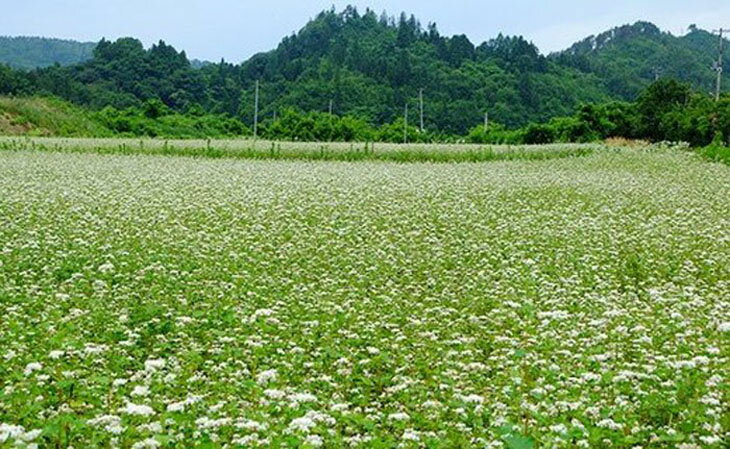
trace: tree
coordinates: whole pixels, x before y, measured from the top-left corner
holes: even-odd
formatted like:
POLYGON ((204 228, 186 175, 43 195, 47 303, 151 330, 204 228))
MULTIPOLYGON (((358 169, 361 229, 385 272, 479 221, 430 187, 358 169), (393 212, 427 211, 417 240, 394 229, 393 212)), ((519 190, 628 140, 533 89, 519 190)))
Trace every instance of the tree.
POLYGON ((665 131, 662 127, 662 117, 674 110, 686 106, 690 100, 691 92, 689 85, 670 79, 664 79, 651 84, 639 97, 637 101, 637 106, 640 117, 640 121, 642 129, 642 134, 654 140, 660 140, 665 131))

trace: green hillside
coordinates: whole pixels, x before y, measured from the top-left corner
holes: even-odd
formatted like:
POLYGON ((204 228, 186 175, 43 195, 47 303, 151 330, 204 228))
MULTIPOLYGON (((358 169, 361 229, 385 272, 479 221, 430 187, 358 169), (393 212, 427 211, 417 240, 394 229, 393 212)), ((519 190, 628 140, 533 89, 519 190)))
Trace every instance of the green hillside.
POLYGON ((719 40, 717 36, 693 26, 688 34, 681 36, 675 36, 661 31, 655 25, 645 22, 639 22, 635 24, 619 27, 596 36, 592 36, 574 45, 566 51, 550 56, 557 62, 563 65, 576 68, 587 74, 592 74, 603 80, 608 94, 623 99, 632 99, 644 88, 658 77, 668 77, 688 82, 696 89, 708 92, 715 88, 716 73, 711 69, 718 59, 719 40))
POLYGON ((18 98, 0 97, 0 134, 5 135, 67 136, 110 136, 112 132, 97 121, 91 113, 79 107, 60 100, 33 97, 29 98, 18 98))
POLYGON ((46 67, 58 64, 65 66, 80 63, 91 59, 96 43, 86 43, 67 40, 37 37, 14 37, 0 36, 0 63, 19 69, 32 69, 46 67))

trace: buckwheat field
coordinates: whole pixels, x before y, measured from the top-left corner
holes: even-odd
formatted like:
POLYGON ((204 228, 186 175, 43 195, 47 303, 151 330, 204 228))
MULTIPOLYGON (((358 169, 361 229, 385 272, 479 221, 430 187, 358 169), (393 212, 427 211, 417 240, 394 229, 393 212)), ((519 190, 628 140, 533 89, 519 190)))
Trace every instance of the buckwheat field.
POLYGON ((465 163, 418 163, 220 159, 149 155, 121 155, 24 150, 0 152, 0 448, 348 448, 727 448, 730 426, 730 166, 709 163, 682 149, 652 148, 595 149, 589 154, 556 158, 465 163))

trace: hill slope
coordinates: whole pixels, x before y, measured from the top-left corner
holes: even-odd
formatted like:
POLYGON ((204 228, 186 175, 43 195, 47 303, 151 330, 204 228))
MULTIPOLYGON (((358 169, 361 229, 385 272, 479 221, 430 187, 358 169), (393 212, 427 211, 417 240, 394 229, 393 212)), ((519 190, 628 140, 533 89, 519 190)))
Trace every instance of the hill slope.
POLYGON ((0 97, 0 135, 68 136, 101 137, 113 135, 110 131, 93 118, 88 111, 60 100, 45 98, 16 98, 0 97))
POLYGON ((710 33, 692 26, 688 35, 676 36, 663 32, 653 24, 646 22, 637 23, 616 28, 598 35, 589 37, 560 53, 550 57, 563 65, 576 68, 586 73, 593 74, 603 80, 609 94, 625 99, 632 99, 649 83, 659 77, 670 77, 691 83, 693 87, 702 91, 714 90, 716 76, 712 68, 718 57, 718 38, 710 33))
POLYGON ((92 58, 96 43, 84 43, 75 41, 36 37, 14 37, 0 36, 0 62, 15 68, 24 69, 33 69, 51 66, 55 64, 70 65, 86 61, 92 58))

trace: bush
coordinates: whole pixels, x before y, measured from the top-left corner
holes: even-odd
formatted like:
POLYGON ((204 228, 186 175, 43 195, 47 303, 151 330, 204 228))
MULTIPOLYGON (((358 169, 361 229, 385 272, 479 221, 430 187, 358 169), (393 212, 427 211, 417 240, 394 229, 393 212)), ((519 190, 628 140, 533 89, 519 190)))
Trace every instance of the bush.
POLYGON ((554 143, 557 137, 557 133, 554 127, 548 124, 531 124, 525 129, 524 136, 524 143, 529 144, 543 144, 554 143))

